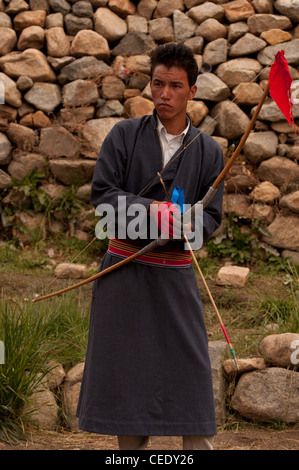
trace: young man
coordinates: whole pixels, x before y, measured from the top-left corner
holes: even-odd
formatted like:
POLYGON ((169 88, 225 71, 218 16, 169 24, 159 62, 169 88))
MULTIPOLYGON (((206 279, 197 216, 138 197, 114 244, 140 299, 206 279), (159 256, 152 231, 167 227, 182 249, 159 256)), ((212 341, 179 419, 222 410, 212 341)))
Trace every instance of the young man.
MULTIPOLYGON (((149 436, 156 435, 183 436, 183 450, 212 449, 216 429, 212 383, 207 338, 201 301, 189 251, 184 250, 184 242, 174 237, 163 246, 159 246, 152 252, 96 280, 93 286, 89 339, 84 374, 78 407, 79 428, 90 432, 117 435, 120 449, 144 449, 149 436)), ((97 160, 92 187, 92 202, 95 207, 113 207, 115 216, 113 236, 101 264, 100 271, 112 265, 148 244, 152 240, 150 228, 154 219, 161 231, 172 226, 169 216, 171 209, 166 193, 171 195, 176 187, 184 189, 185 204, 192 205, 201 200, 223 168, 222 150, 212 138, 194 128, 186 112, 187 105, 196 93, 197 66, 191 50, 182 45, 165 44, 151 52, 151 88, 155 109, 153 115, 120 121, 106 137, 97 160), (143 219, 139 219, 140 237, 135 237, 128 229, 134 219, 132 207, 144 208, 143 219)), ((202 213, 203 242, 207 241, 220 223, 222 211, 222 187, 202 213)))

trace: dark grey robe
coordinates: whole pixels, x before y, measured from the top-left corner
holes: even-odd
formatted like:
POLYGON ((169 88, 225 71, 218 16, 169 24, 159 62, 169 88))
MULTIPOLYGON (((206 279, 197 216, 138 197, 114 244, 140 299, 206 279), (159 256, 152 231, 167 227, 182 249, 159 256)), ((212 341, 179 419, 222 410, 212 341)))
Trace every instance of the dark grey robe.
MULTIPOLYGON (((216 435, 213 392, 206 331, 201 301, 193 268, 167 268, 144 265, 136 262, 131 263, 95 281, 93 286, 89 336, 85 367, 77 413, 80 429, 101 434, 124 435, 216 435)), ((111 203, 117 208, 117 196, 126 195, 128 205, 136 202, 148 208, 152 200, 166 200, 165 193, 156 173, 161 171, 170 194, 176 185, 184 189, 185 202, 191 205, 202 199, 223 168, 223 158, 221 149, 211 137, 201 134, 177 159, 180 149, 163 170, 162 154, 156 127, 155 115, 121 121, 112 130, 103 143, 95 170, 92 188, 92 202, 95 207, 103 203, 111 203)), ((203 214, 203 237, 206 242, 221 222, 223 186, 222 185, 203 214)), ((106 253, 100 266, 100 270, 120 261, 117 257, 106 253)), ((182 248, 182 241, 169 241, 162 249, 182 248)), ((191 141, 199 132, 192 126, 183 144, 191 141)), ((150 240, 135 240, 136 245, 146 245, 150 240)))

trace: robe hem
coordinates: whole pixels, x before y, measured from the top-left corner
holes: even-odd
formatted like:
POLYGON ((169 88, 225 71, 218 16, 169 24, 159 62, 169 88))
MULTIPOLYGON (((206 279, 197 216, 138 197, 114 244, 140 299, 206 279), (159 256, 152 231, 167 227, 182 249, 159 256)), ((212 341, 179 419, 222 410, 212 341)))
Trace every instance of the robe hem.
POLYGON ((112 423, 98 421, 87 418, 79 418, 79 429, 83 431, 105 435, 124 435, 128 436, 132 435, 149 436, 182 436, 186 435, 191 436, 209 436, 217 434, 217 427, 215 422, 208 422, 195 424, 193 423, 166 424, 146 423, 126 423, 110 422, 112 423))

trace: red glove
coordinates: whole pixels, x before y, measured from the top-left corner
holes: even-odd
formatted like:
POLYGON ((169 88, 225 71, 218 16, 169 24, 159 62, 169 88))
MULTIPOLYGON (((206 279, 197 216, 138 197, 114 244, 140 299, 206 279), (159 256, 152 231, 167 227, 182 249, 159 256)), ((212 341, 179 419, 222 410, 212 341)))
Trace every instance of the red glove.
POLYGON ((177 227, 173 219, 173 214, 179 214, 179 212, 173 203, 169 202, 166 202, 159 205, 157 211, 155 215, 155 220, 160 231, 166 238, 173 238, 174 232, 174 227, 177 227))

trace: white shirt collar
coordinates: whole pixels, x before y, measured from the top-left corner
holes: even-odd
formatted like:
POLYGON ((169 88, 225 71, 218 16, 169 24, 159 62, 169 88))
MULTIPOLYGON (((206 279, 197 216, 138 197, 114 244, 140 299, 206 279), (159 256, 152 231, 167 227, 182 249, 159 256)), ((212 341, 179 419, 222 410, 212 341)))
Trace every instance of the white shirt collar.
POLYGON ((177 135, 168 134, 166 129, 161 122, 158 116, 157 115, 158 129, 159 133, 164 132, 166 136, 170 136, 174 138, 179 137, 185 137, 185 136, 187 133, 189 128, 190 122, 189 118, 187 116, 188 123, 187 121, 187 125, 183 132, 181 134, 177 135))

